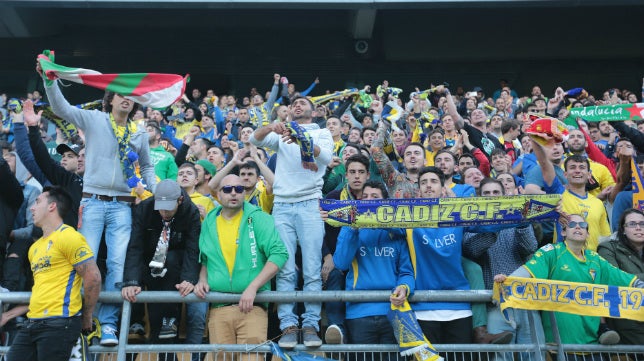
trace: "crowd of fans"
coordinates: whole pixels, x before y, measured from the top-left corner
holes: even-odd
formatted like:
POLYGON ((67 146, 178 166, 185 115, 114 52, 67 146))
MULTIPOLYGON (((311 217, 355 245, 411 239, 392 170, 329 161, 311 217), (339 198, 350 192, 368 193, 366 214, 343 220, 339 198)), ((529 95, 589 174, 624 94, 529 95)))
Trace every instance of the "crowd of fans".
MULTIPOLYGON (((399 305, 416 290, 451 290, 492 289, 496 275, 517 273, 529 277, 551 278, 524 265, 536 253, 569 252, 569 262, 605 262, 596 252, 624 273, 609 279, 640 288, 644 277, 644 213, 632 208, 631 157, 640 168, 644 163, 644 121, 587 122, 580 118, 563 143, 540 144, 525 133, 537 115, 566 119, 570 108, 638 102, 638 93, 615 88, 596 95, 558 88, 548 95, 536 84, 528 95, 520 95, 504 80, 496 91, 449 89, 446 85, 404 91, 384 81, 378 86, 334 92, 318 92, 319 78, 301 92, 286 78, 274 73, 270 91, 261 95, 255 87, 244 97, 194 89, 165 110, 143 108, 119 94, 106 93, 102 110, 81 109, 66 102, 56 83, 44 86, 45 100, 39 91, 30 92, 25 99, 0 96, 2 159, 0 165, 0 243, 1 284, 5 291, 30 291, 32 282, 29 247, 43 235, 31 214, 32 205, 45 186, 60 186, 72 197, 71 209, 62 220, 82 233, 102 269, 104 290, 120 290, 125 300, 134 301, 141 290, 178 290, 183 296, 193 292, 202 298, 210 291, 242 294, 240 303, 185 303, 185 343, 200 343, 207 328, 210 343, 254 344, 279 336, 281 347, 291 348, 300 343, 313 347, 326 343, 396 343, 386 317, 390 303, 305 302, 302 310, 293 304, 278 304, 276 322, 272 305, 254 302, 255 294, 264 290, 280 290, 393 290, 391 302, 399 305), (562 194, 561 210, 568 222, 548 222, 507 227, 387 229, 336 228, 325 223, 317 202, 321 198, 341 200, 497 196, 523 194, 562 194), (49 107, 55 115, 76 127, 68 133, 40 114, 49 107), (394 104, 403 114, 393 119, 384 110, 394 104)), ((531 343, 528 314, 532 312, 546 341, 552 341, 549 318, 544 333, 537 311, 514 310, 514 324, 505 322, 496 305, 461 302, 427 302, 411 304, 423 331, 432 343, 531 343)), ((578 316, 584 321, 561 319, 568 328, 561 338, 564 343, 619 343, 644 345, 644 326, 641 322, 578 316)), ((181 304, 147 304, 147 328, 142 304, 134 303, 130 335, 145 336, 153 344, 177 338, 181 304)), ((95 313, 101 326, 100 345, 118 345, 119 304, 103 304, 95 313)), ((0 324, 8 331, 28 311, 23 305, 4 308, 0 324)), ((576 275, 564 280, 599 283, 608 281, 576 275)), ((466 358, 456 353, 447 358, 466 358)))

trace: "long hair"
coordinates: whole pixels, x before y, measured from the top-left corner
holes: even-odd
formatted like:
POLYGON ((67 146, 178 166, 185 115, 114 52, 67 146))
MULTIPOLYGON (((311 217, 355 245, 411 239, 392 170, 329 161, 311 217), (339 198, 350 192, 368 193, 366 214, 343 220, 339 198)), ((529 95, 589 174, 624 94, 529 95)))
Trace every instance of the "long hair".
POLYGON ((644 216, 644 212, 634 208, 631 208, 624 211, 621 216, 619 220, 617 232, 617 237, 619 241, 626 245, 630 247, 630 242, 627 238, 625 234, 625 229, 626 217, 631 214, 638 214, 644 216))
MULTIPOLYGON (((113 99, 116 93, 110 91, 106 91, 103 100, 103 108, 105 112, 110 113, 112 112, 112 107, 111 102, 113 99)), ((128 115, 128 119, 132 119, 134 115, 137 111, 139 108, 139 104, 135 102, 133 102, 134 105, 132 110, 128 115)))

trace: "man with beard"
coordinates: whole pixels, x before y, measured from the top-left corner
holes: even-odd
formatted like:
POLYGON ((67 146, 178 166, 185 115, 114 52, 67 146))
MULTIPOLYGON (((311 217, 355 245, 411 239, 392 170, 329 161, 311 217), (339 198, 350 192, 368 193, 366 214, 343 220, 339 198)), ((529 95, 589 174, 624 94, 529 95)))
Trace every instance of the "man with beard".
POLYGON ((421 143, 411 143, 405 147, 403 154, 403 164, 406 170, 405 173, 400 172, 394 168, 393 164, 384 150, 385 137, 387 137, 391 126, 387 121, 380 122, 376 132, 376 136, 370 149, 373 160, 375 161, 384 181, 391 193, 393 198, 415 198, 418 194, 418 173, 425 163, 425 149, 421 143))
POLYGON ((245 188, 245 200, 251 204, 259 207, 265 212, 270 214, 272 210, 274 197, 273 193, 274 173, 260 160, 256 146, 250 145, 237 151, 234 157, 220 170, 216 173, 208 183, 212 195, 217 194, 217 189, 219 189, 221 180, 229 174, 239 175, 245 188))
MULTIPOLYGON (((587 188, 588 192, 603 201, 604 201, 615 184, 615 180, 607 167, 595 161, 588 159, 590 164, 590 176, 587 188)), ((585 150, 587 145, 586 140, 582 131, 577 129, 570 130, 567 142, 569 151, 574 155, 580 155, 588 158, 585 150)))
MULTIPOLYGON (((45 88, 53 112, 74 125, 85 133, 86 157, 81 206, 82 211, 80 232, 85 238, 94 254, 98 254, 99 246, 104 233, 107 247, 107 272, 104 283, 106 291, 115 291, 122 281, 124 262, 131 231, 132 217, 131 207, 135 200, 130 191, 142 182, 135 175, 134 165, 127 161, 129 155, 136 153, 142 177, 149 190, 154 192, 157 183, 149 153, 148 134, 142 129, 138 129, 132 118, 138 106, 132 100, 120 94, 106 91, 103 101, 105 112, 94 110, 84 110, 71 105, 64 97, 57 82, 48 82, 39 63, 36 68, 37 73, 44 78, 45 88)), ((101 346, 118 346, 117 325, 120 309, 120 304, 103 303, 98 312, 98 318, 102 328, 101 346)))
POLYGON ((434 158, 435 166, 441 170, 445 177, 445 183, 444 187, 452 190, 457 197, 467 197, 476 195, 476 191, 472 186, 465 184, 458 184, 453 181, 453 177, 458 171, 457 158, 454 154, 447 150, 439 150, 434 158))
POLYGON ((486 126, 487 120, 487 116, 482 109, 474 109, 470 114, 470 124, 466 123, 463 118, 458 112, 455 104, 449 90, 443 86, 439 86, 436 91, 438 93, 444 92, 447 100, 448 112, 454 119, 458 128, 464 129, 469 135, 469 139, 474 146, 480 149, 489 157, 494 149, 497 148, 503 149, 503 146, 496 137, 487 134, 486 126))
MULTIPOLYGON (((321 291, 322 286, 321 273, 321 250, 324 232, 324 226, 319 211, 319 199, 322 195, 323 177, 327 166, 331 161, 333 154, 333 137, 327 129, 320 129, 318 125, 312 123, 313 103, 305 97, 294 98, 290 108, 293 121, 287 125, 279 122, 266 125, 256 130, 249 141, 256 146, 271 149, 277 153, 274 189, 275 201, 273 212, 276 227, 289 252, 289 259, 278 274, 277 281, 277 291, 293 291, 298 283, 295 267, 295 254, 299 243, 302 256, 302 268, 304 279, 304 292, 321 291)), ((278 314, 283 334, 279 342, 280 347, 293 348, 297 344, 299 328, 299 320, 292 303, 278 305, 278 314)), ((322 342, 318 336, 321 302, 305 302, 305 311, 302 316, 303 344, 308 347, 318 347, 322 342)), ((276 83, 280 77, 276 74, 276 83)))

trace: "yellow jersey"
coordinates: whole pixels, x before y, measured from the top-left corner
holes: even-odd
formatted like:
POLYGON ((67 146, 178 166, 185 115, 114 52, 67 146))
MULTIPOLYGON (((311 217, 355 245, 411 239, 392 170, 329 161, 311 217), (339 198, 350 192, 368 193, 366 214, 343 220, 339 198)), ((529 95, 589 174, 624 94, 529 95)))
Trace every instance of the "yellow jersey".
POLYGON ((200 205, 204 207, 205 211, 204 217, 200 217, 200 221, 203 222, 204 219, 207 214, 215 208, 213 201, 209 198, 196 191, 194 191, 190 196, 191 201, 196 205, 200 205))
MULTIPOLYGON (((594 196, 588 193, 586 197, 583 197, 567 190, 562 193, 562 207, 563 211, 569 214, 580 214, 589 224, 587 244, 588 249, 596 252, 600 237, 608 236, 611 234, 606 211, 602 202, 594 196)), ((561 240, 555 235, 554 244, 561 240)))
POLYGON ((82 308, 82 299, 81 294, 82 278, 78 276, 74 267, 94 258, 92 251, 82 235, 71 227, 63 224, 47 237, 41 237, 29 248, 28 257, 33 275, 34 283, 27 316, 31 319, 37 319, 57 317, 71 317, 79 314, 82 308))

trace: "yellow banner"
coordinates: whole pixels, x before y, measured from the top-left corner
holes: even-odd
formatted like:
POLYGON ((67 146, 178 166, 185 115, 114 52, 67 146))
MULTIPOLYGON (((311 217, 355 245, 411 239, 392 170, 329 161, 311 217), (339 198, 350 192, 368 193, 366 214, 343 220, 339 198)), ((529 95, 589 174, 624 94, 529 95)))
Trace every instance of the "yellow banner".
POLYGON ((639 288, 619 287, 615 286, 568 282, 543 279, 529 278, 509 277, 502 284, 494 283, 493 299, 499 302, 502 311, 508 308, 513 308, 531 310, 539 310, 563 312, 581 315, 630 319, 644 322, 644 290, 639 288))
POLYGON ((642 178, 642 173, 635 161, 634 156, 631 160, 632 182, 632 188, 633 208, 641 210, 644 210, 644 190, 642 178))
POLYGON ((561 199, 561 195, 550 195, 530 195, 491 197, 469 197, 397 199, 369 200, 364 201, 346 200, 334 200, 326 199, 320 201, 320 207, 329 213, 327 223, 333 226, 351 226, 365 228, 403 228, 426 227, 430 228, 445 227, 457 227, 487 225, 516 224, 527 222, 540 222, 557 219, 559 215, 556 211, 557 202, 561 199))

